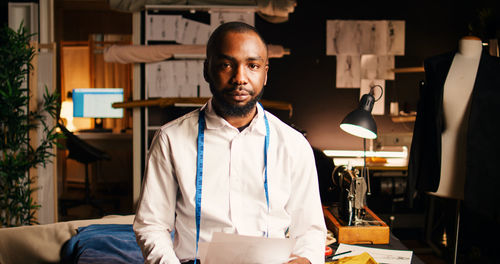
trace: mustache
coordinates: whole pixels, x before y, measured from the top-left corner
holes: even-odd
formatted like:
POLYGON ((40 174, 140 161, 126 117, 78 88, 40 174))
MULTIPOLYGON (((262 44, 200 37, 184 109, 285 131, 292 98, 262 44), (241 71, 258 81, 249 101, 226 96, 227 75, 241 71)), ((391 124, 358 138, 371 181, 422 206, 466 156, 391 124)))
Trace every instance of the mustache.
POLYGON ((231 93, 235 91, 244 91, 248 93, 248 94, 253 96, 255 92, 254 91, 254 90, 244 87, 246 86, 240 85, 236 85, 232 87, 224 90, 224 93, 231 93))

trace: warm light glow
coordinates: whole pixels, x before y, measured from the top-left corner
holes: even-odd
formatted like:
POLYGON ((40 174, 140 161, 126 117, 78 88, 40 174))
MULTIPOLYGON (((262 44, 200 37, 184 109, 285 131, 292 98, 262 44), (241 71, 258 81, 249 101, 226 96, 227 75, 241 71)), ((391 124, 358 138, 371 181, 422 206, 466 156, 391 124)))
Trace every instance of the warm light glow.
POLYGON ((63 101, 61 106, 61 110, 60 117, 66 119, 66 127, 70 132, 76 131, 76 127, 74 126, 73 119, 73 102, 68 100, 69 101, 63 101))
MULTIPOLYGON (((383 163, 383 167, 403 167, 407 166, 408 162, 408 148, 405 146, 398 146, 396 150, 366 151, 366 157, 369 158, 374 157, 383 158, 387 161, 383 163)), ((364 151, 360 150, 324 150, 323 152, 328 156, 332 158, 336 166, 344 165, 355 166, 365 166, 364 161, 364 151)))
MULTIPOLYGON (((392 158, 407 158, 408 152, 406 146, 402 146, 402 151, 366 151, 366 157, 371 157, 392 158)), ((330 157, 363 157, 365 156, 365 152, 361 150, 323 150, 324 154, 330 157)))
POLYGON ((363 127, 355 125, 349 124, 341 124, 340 127, 343 130, 348 133, 358 137, 369 139, 373 139, 377 138, 377 134, 363 127))

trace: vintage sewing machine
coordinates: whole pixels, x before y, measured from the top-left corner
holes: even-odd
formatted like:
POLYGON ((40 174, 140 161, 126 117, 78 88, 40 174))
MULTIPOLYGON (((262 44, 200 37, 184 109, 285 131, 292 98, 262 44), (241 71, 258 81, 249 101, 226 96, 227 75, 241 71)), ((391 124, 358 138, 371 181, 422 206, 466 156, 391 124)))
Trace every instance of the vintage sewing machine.
POLYGON ((332 182, 337 185, 339 189, 339 195, 338 199, 339 203, 338 208, 338 213, 342 221, 348 226, 361 225, 366 214, 366 202, 367 186, 365 178, 360 175, 360 171, 357 169, 353 169, 349 166, 337 166, 332 174, 332 182))
POLYGON ((339 243, 358 244, 385 244, 389 243, 389 227, 366 206, 366 196, 369 191, 369 180, 367 184, 368 177, 367 173, 363 174, 357 169, 349 166, 337 166, 332 174, 332 180, 338 189, 338 202, 330 206, 323 207, 326 222, 329 229, 335 233, 339 243))

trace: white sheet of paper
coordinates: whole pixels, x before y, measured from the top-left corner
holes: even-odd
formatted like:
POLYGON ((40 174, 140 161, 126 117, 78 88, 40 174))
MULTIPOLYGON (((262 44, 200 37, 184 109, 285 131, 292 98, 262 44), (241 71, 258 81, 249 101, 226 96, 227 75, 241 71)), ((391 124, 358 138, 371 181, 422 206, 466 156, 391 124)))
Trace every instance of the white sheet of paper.
POLYGON ((211 93, 210 88, 208 82, 205 81, 203 73, 204 62, 201 60, 200 59, 198 66, 198 78, 199 92, 198 96, 201 97, 211 97, 212 94, 211 93))
POLYGON ((230 12, 218 11, 214 11, 212 12, 211 13, 211 20, 210 24, 211 28, 211 32, 220 25, 228 22, 235 21, 244 22, 250 25, 254 26, 255 22, 255 16, 254 12, 230 12))
POLYGON ((182 43, 183 39, 184 39, 184 35, 186 31, 187 25, 188 27, 189 20, 182 17, 175 21, 175 39, 177 43, 182 43))
POLYGON ((405 20, 389 20, 388 23, 387 49, 388 54, 399 55, 404 55, 405 45, 405 20))
POLYGON ((357 55, 361 54, 361 40, 362 38, 359 21, 355 20, 327 20, 326 29, 327 27, 327 33, 326 54, 331 55, 346 54, 357 55))
POLYGON ((394 56, 390 55, 361 55, 361 79, 374 79, 395 80, 395 75, 393 69, 394 69, 395 63, 394 56))
POLYGON ((175 30, 172 30, 176 19, 180 18, 180 16, 166 15, 148 15, 148 21, 146 21, 146 27, 145 31, 149 40, 153 40, 174 41, 175 39, 175 30))
POLYGON ((263 237, 244 236, 235 234, 218 233, 214 233, 212 237, 212 241, 208 243, 199 243, 199 255, 201 263, 208 264, 234 264, 232 263, 247 264, 262 263, 277 264, 286 263, 291 255, 295 243, 294 239, 267 238, 263 237))
POLYGON ((209 36, 210 32, 210 26, 193 20, 185 19, 184 20, 185 24, 185 28, 184 33, 181 40, 179 40, 179 43, 184 44, 206 44, 208 41, 209 36))
POLYGON ((186 85, 187 87, 186 76, 186 65, 185 61, 179 60, 170 61, 171 64, 172 62, 173 68, 173 81, 174 85, 170 91, 173 93, 169 93, 167 97, 188 97, 183 95, 183 92, 186 85))
POLYGON ((147 94, 148 98, 164 97, 168 96, 168 92, 173 85, 171 75, 172 77, 172 68, 170 62, 166 61, 155 63, 146 63, 146 84, 147 94))
POLYGON ((336 60, 337 58, 336 77, 336 88, 360 88, 360 79, 361 75, 360 70, 360 55, 350 55, 338 54, 336 60))
POLYGON ((326 25, 326 55, 352 54, 400 55, 404 55, 405 43, 405 20, 327 20, 326 25))
POLYGON ((388 22, 385 20, 364 20, 362 21, 358 21, 359 25, 359 29, 361 32, 361 40, 360 44, 361 48, 361 54, 372 54, 383 55, 387 54, 387 28, 388 22))
POLYGON ((335 253, 338 254, 344 252, 351 251, 350 253, 344 254, 340 256, 333 258, 334 260, 339 259, 345 257, 358 255, 366 252, 372 256, 374 260, 379 263, 398 264, 407 264, 411 263, 413 252, 409 250, 402 250, 382 249, 353 245, 345 244, 341 243, 335 253))

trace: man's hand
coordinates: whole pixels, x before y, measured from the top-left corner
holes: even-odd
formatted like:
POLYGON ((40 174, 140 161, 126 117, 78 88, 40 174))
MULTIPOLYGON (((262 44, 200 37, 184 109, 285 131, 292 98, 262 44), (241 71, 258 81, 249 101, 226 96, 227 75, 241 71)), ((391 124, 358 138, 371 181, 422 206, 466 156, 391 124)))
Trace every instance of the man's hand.
POLYGON ((311 264, 311 262, 306 258, 301 257, 294 255, 293 255, 290 257, 294 259, 292 259, 285 264, 311 264))

